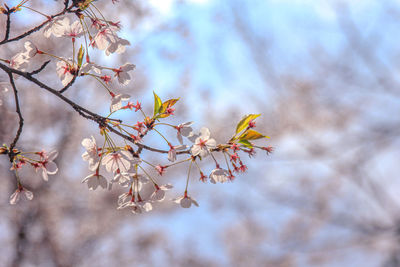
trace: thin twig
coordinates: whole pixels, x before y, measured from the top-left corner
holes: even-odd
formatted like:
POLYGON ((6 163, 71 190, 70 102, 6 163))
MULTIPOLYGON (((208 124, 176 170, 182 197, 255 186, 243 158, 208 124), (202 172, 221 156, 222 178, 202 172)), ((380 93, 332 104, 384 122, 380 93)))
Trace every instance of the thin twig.
POLYGON ((68 88, 72 86, 72 85, 75 81, 77 77, 77 75, 74 75, 72 80, 63 88, 60 90, 59 91, 60 93, 64 93, 68 88))
MULTIPOLYGON (((16 37, 9 39, 8 40, 8 36, 6 36, 7 38, 0 42, 0 45, 11 42, 20 40, 29 35, 39 30, 43 27, 53 19, 60 16, 64 15, 66 13, 70 13, 74 12, 72 10, 71 12, 72 6, 68 8, 67 7, 62 10, 61 12, 51 16, 49 16, 50 18, 39 25, 16 37)), ((6 35, 7 33, 7 28, 6 30, 6 35)))
POLYGON ((40 68, 31 72, 29 72, 29 74, 34 75, 40 73, 50 62, 50 60, 46 61, 45 64, 44 62, 40 68))
MULTIPOLYGON (((13 73, 17 74, 34 83, 40 87, 44 89, 53 94, 68 104, 83 117, 90 120, 94 121, 101 127, 105 127, 111 132, 134 144, 139 148, 148 150, 154 152, 162 153, 166 154, 169 151, 150 147, 146 145, 139 143, 135 142, 133 138, 118 131, 108 124, 107 123, 108 118, 106 118, 88 110, 85 108, 74 102, 60 93, 59 91, 54 89, 50 87, 38 80, 29 73, 27 72, 23 72, 19 70, 11 68, 1 63, 0 64, 0 68, 9 74, 13 73)), ((184 151, 180 151, 176 154, 188 154, 191 152, 188 150, 184 151)))
POLYGON ((16 135, 13 141, 10 145, 8 154, 10 159, 10 162, 13 162, 15 154, 13 150, 15 146, 18 141, 21 134, 24 122, 24 120, 20 109, 20 105, 19 101, 18 92, 16 86, 14 82, 14 77, 13 79, 12 73, 8 72, 10 83, 13 89, 15 101, 16 111, 17 115, 18 113, 19 121, 19 127, 17 131, 16 135))

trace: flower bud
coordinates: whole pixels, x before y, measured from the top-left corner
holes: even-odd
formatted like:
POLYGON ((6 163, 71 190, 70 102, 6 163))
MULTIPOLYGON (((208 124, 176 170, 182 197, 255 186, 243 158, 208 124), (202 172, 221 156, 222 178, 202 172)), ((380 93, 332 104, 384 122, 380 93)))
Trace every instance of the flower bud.
POLYGON ((2 147, 0 147, 0 154, 7 154, 8 152, 8 150, 6 148, 2 147))

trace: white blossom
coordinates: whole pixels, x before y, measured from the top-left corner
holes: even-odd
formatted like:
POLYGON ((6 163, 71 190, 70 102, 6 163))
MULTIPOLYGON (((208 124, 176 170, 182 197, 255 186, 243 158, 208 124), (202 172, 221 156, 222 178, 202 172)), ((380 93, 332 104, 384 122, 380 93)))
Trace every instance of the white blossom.
POLYGON ((26 57, 24 52, 19 52, 10 59, 10 63, 9 63, 12 68, 17 69, 23 71, 25 71, 28 66, 29 61, 28 60, 26 57))
MULTIPOLYGON (((152 205, 150 201, 143 200, 135 201, 131 198, 131 200, 124 202, 120 205, 119 205, 117 209, 121 209, 129 207, 133 208, 131 209, 132 213, 136 214, 140 214, 144 212, 148 212, 152 210, 153 209, 152 205)), ((126 192, 123 197, 121 199, 125 198, 126 199, 130 196, 128 195, 130 194, 126 195, 126 192)), ((120 198, 122 196, 121 194, 120 198)))
POLYGON ((200 157, 204 157, 208 155, 209 154, 209 150, 215 148, 216 146, 216 142, 214 139, 210 138, 210 132, 208 128, 203 127, 200 131, 200 136, 196 138, 195 143, 192 147, 191 150, 192 155, 195 156, 199 155, 200 157))
POLYGON ((173 199, 174 202, 179 204, 184 208, 190 208, 192 204, 193 204, 198 207, 199 206, 197 202, 197 201, 190 197, 185 194, 184 196, 173 199))
POLYGON ((32 200, 33 198, 33 193, 30 191, 26 189, 21 186, 19 186, 15 192, 11 195, 9 199, 9 203, 12 205, 14 205, 20 200, 21 196, 21 194, 28 200, 32 200))
POLYGON ((74 76, 73 74, 75 71, 73 67, 73 64, 71 60, 61 60, 57 62, 57 65, 56 70, 57 74, 61 80, 61 81, 64 87, 65 86, 72 80, 74 76))
POLYGON ((98 32, 93 39, 91 44, 92 46, 101 50, 105 50, 110 44, 116 42, 117 38, 116 34, 109 28, 104 28, 98 31, 98 32))
POLYGON ((89 190, 96 190, 99 185, 104 189, 107 189, 108 185, 108 182, 106 178, 98 173, 98 172, 91 174, 86 177, 82 180, 82 183, 87 183, 89 190))
POLYGON ((128 101, 130 99, 130 95, 124 94, 116 94, 118 95, 112 94, 111 104, 110 108, 110 112, 113 112, 118 110, 121 109, 122 105, 122 101, 128 101))
POLYGON ((62 36, 66 37, 75 38, 82 36, 84 33, 81 23, 79 20, 75 21, 71 24, 69 24, 69 19, 67 18, 65 18, 61 27, 62 33, 63 31, 62 36))
POLYGON ((223 183, 229 180, 228 175, 229 177, 229 174, 227 170, 218 167, 212 171, 209 177, 210 177, 210 182, 214 184, 217 182, 223 183))
POLYGON ((50 20, 43 29, 43 35, 47 38, 49 38, 51 35, 52 34, 56 37, 61 37, 64 33, 64 25, 68 25, 69 23, 69 19, 66 17, 63 18, 59 17, 60 18, 52 19, 50 20))
POLYGON ((183 140, 182 136, 188 137, 193 135, 193 130, 191 126, 194 123, 192 122, 185 122, 187 123, 178 124, 180 125, 176 126, 177 132, 177 138, 180 143, 183 144, 183 140))
POLYGON ((163 201, 165 197, 165 191, 169 190, 174 187, 170 184, 165 184, 167 185, 160 185, 162 186, 155 185, 155 191, 151 194, 150 198, 156 201, 163 201))
POLYGON ((188 147, 185 145, 179 145, 177 146, 171 146, 169 151, 168 154, 168 160, 172 162, 174 162, 176 159, 176 152, 179 151, 186 149, 188 147))
POLYGON ((100 75, 103 68, 100 66, 94 63, 84 63, 81 67, 79 71, 78 76, 79 76, 83 73, 90 73, 92 71, 96 72, 95 73, 100 75))
POLYGON ((89 162, 89 170, 94 171, 98 168, 100 159, 98 152, 98 149, 95 138, 92 135, 91 138, 92 139, 86 138, 82 141, 82 146, 84 146, 86 150, 87 151, 82 154, 83 161, 84 160, 89 162))
POLYGON ((115 53, 120 54, 124 52, 125 52, 126 48, 125 46, 130 45, 130 43, 128 40, 117 37, 116 41, 112 43, 111 42, 107 48, 106 47, 105 53, 108 57, 111 54, 115 53))
POLYGON ((136 66, 135 65, 130 63, 126 63, 118 69, 114 69, 115 75, 118 79, 118 82, 123 85, 127 85, 130 82, 131 78, 128 72, 134 70, 136 66))
POLYGON ((39 163, 35 168, 36 172, 39 168, 40 169, 42 177, 45 181, 48 181, 48 175, 53 175, 57 173, 58 169, 57 165, 52 161, 57 157, 58 153, 58 152, 54 150, 48 153, 44 151, 40 152, 39 154, 41 158, 41 159, 39 163))
POLYGON ((102 164, 105 165, 106 169, 108 172, 117 173, 117 169, 119 173, 123 173, 128 171, 129 170, 131 166, 131 162, 135 162, 135 160, 131 154, 129 152, 125 151, 121 151, 117 152, 114 152, 110 153, 103 157, 102 164))

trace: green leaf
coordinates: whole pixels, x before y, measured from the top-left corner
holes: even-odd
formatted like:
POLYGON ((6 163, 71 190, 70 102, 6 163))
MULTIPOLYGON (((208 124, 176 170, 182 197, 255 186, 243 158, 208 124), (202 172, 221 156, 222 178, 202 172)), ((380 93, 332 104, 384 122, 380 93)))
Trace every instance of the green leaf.
POLYGON ((237 134, 246 128, 247 128, 248 124, 251 120, 253 120, 260 116, 262 114, 251 114, 244 116, 241 120, 237 125, 236 130, 236 134, 237 134))
POLYGON ((240 141, 241 140, 254 140, 264 138, 269 138, 269 137, 262 134, 254 130, 250 129, 249 129, 239 136, 240 141))
POLYGON ((82 45, 81 46, 78 53, 77 57, 78 59, 77 58, 78 62, 78 67, 79 69, 82 65, 83 57, 84 56, 85 50, 82 45))
POLYGON ((245 140, 241 140, 238 142, 244 145, 244 146, 249 148, 253 148, 253 146, 249 141, 245 140))
POLYGON ((160 108, 159 113, 164 113, 168 107, 172 107, 179 99, 179 98, 177 99, 171 99, 164 102, 160 108))
POLYGON ((159 112, 161 105, 162 107, 162 102, 159 96, 153 91, 154 97, 154 115, 152 116, 156 116, 159 112))

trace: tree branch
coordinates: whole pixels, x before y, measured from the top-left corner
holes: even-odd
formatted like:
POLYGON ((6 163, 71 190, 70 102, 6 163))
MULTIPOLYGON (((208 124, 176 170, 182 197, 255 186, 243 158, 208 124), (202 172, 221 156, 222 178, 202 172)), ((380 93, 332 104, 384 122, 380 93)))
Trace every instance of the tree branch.
POLYGON ((2 42, 7 41, 9 37, 10 30, 11 18, 10 20, 11 14, 12 13, 7 13, 6 29, 4 38, 2 42))
POLYGON ((44 62, 40 68, 31 72, 29 72, 30 75, 34 75, 40 73, 50 62, 50 60, 46 61, 45 64, 44 62))
POLYGON ((14 77, 13 79, 12 73, 8 72, 10 83, 13 89, 15 101, 16 109, 16 113, 18 114, 19 120, 19 126, 15 137, 13 141, 10 145, 8 154, 10 159, 10 162, 13 162, 15 154, 13 150, 16 144, 17 143, 22 132, 24 121, 20 108, 18 93, 16 86, 14 82, 14 77))
MULTIPOLYGON (((76 103, 71 100, 63 95, 57 90, 50 87, 33 77, 31 73, 21 71, 16 69, 10 68, 4 64, 0 63, 0 68, 2 69, 10 75, 13 73, 21 76, 37 85, 42 88, 53 94, 68 104, 83 117, 90 120, 94 121, 101 127, 105 127, 111 132, 129 141, 138 147, 141 151, 144 149, 154 152, 162 153, 166 154, 169 151, 150 147, 146 145, 137 142, 131 137, 118 131, 106 122, 113 119, 106 118, 102 116, 90 111, 76 103)), ((177 154, 188 154, 191 152, 188 150, 184 151, 178 151, 177 154)))
MULTIPOLYGON (((53 19, 60 16, 64 15, 65 13, 72 12, 74 12, 70 10, 73 8, 72 6, 68 8, 65 5, 65 7, 61 12, 54 15, 50 16, 50 18, 39 25, 16 37, 9 39, 8 39, 10 24, 9 19, 10 21, 10 14, 6 14, 8 15, 7 22, 6 35, 3 41, 0 42, 0 45, 2 45, 6 43, 17 41, 39 30, 43 27, 53 19)), ((68 3, 68 1, 66 1, 66 5, 68 3)))
POLYGON ((77 75, 74 75, 72 80, 63 88, 60 90, 59 91, 60 93, 64 93, 68 88, 72 86, 72 85, 75 81, 77 77, 77 75))

